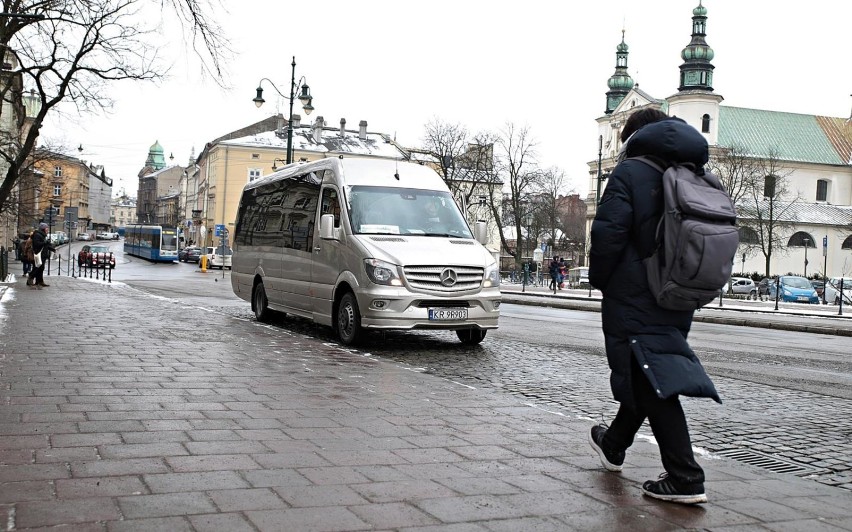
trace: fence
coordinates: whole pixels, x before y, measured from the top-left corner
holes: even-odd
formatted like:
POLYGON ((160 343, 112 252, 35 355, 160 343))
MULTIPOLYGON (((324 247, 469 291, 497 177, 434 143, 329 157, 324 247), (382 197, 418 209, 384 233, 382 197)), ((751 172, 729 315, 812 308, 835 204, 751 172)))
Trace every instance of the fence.
POLYGON ((9 275, 8 254, 8 250, 4 247, 0 245, 0 281, 5 281, 9 275))

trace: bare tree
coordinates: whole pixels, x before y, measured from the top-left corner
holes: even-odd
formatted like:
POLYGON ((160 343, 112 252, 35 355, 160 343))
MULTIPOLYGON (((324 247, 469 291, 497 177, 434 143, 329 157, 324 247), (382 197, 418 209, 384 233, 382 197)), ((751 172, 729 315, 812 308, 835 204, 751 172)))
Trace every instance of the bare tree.
POLYGON ((571 255, 573 265, 583 265, 577 260, 585 256, 585 251, 587 205, 578 194, 571 194, 562 198, 558 202, 559 224, 558 228, 562 233, 563 237, 559 247, 571 255))
POLYGON ((561 248, 559 240, 565 239, 561 231, 560 200, 567 188, 565 172, 556 166, 543 170, 541 175, 539 208, 537 216, 541 221, 541 225, 549 236, 549 243, 553 249, 561 248), (557 237, 557 229, 561 232, 557 237))
POLYGON ((516 265, 520 266, 522 259, 522 240, 524 221, 527 215, 534 215, 534 198, 542 179, 542 173, 537 164, 535 148, 536 144, 527 126, 519 127, 512 123, 508 123, 497 135, 495 146, 495 161, 502 184, 490 184, 491 188, 499 186, 507 190, 507 202, 505 213, 510 223, 515 227, 517 244, 514 250, 510 249, 503 231, 504 223, 501 214, 502 203, 494 199, 502 195, 490 194, 492 213, 500 228, 500 237, 502 246, 515 259, 516 265))
MULTIPOLYGON (((111 83, 119 81, 152 81, 162 79, 168 70, 156 45, 156 23, 149 23, 146 9, 170 7, 185 24, 191 46, 199 55, 208 72, 220 77, 222 70, 222 61, 229 49, 222 33, 209 14, 213 0, 37 0, 28 4, 20 0, 3 0, 3 9, 8 15, 0 18, 0 44, 5 58, 10 55, 19 63, 11 74, 21 83, 3 83, 3 90, 28 92, 37 104, 31 107, 31 123, 20 139, 10 139, 0 145, 0 156, 7 169, 0 188, 0 210, 9 207, 9 198, 33 150, 47 114, 59 112, 60 104, 68 104, 79 112, 107 110, 111 104, 108 90, 111 83)), ((12 98, 20 102, 23 95, 19 92, 12 98)))
POLYGON ((720 147, 716 155, 712 157, 708 166, 719 178, 726 190, 731 196, 735 204, 744 198, 750 198, 753 187, 759 183, 762 187, 764 165, 760 161, 750 154, 746 147, 737 144, 729 147, 720 147))
POLYGON ((460 205, 464 207, 478 206, 480 202, 475 196, 482 194, 482 184, 495 180, 493 147, 495 142, 494 135, 486 132, 471 136, 465 127, 457 123, 451 124, 434 117, 425 127, 423 150, 433 158, 446 184, 460 205))
POLYGON ((801 200, 797 192, 789 190, 789 177, 792 171, 784 167, 780 160, 777 150, 771 149, 767 158, 755 160, 763 179, 756 179, 748 188, 747 195, 741 202, 738 210, 740 226, 748 229, 757 241, 753 246, 761 252, 765 259, 765 276, 769 277, 771 258, 777 251, 783 249, 786 234, 792 226, 789 215, 792 206, 801 200))

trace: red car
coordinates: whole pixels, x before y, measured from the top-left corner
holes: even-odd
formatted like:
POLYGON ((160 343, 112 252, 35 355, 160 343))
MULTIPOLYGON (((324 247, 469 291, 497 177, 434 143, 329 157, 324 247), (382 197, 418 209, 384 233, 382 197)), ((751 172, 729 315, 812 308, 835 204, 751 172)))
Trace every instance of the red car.
POLYGON ((116 263, 114 254, 110 250, 108 246, 96 246, 84 245, 78 255, 78 267, 89 266, 96 268, 105 268, 108 264, 111 269, 115 268, 116 263))

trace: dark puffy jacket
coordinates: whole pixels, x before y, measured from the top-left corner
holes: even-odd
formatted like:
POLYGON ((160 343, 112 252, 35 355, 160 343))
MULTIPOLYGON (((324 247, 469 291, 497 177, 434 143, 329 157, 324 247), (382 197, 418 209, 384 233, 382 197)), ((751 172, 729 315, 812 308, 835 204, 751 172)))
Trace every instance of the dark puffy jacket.
POLYGON ((50 257, 50 252, 55 251, 55 247, 48 241, 45 233, 40 230, 35 230, 31 236, 33 249, 33 253, 40 253, 42 260, 46 260, 50 257))
MULTIPOLYGON (((662 211, 662 177, 659 171, 640 161, 625 160, 616 166, 608 181, 592 225, 589 278, 591 284, 603 292, 602 322, 608 361, 611 371, 611 387, 616 401, 633 404, 631 380, 631 354, 636 357, 660 397, 683 395, 718 398, 712 383, 686 342, 693 318, 693 311, 674 311, 660 308, 648 287, 646 270, 643 262, 654 250, 657 225, 662 211)), ((678 162, 692 163, 701 168, 708 160, 708 145, 703 136, 693 127, 678 119, 670 119, 644 126, 629 139, 626 149, 626 157, 644 156, 653 158, 662 164, 678 162)))

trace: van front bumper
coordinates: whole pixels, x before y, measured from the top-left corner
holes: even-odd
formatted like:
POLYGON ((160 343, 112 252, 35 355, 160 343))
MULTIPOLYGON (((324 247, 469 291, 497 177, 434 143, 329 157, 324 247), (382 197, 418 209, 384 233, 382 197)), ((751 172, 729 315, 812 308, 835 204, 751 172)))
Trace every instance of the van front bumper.
POLYGON ((451 330, 474 329, 498 329, 499 310, 501 299, 499 289, 481 291, 473 295, 448 298, 430 297, 424 294, 407 294, 401 297, 397 290, 391 293, 381 290, 359 294, 358 299, 362 319, 361 323, 362 327, 373 329, 430 329, 451 330), (467 319, 429 320, 429 309, 467 309, 467 319))

